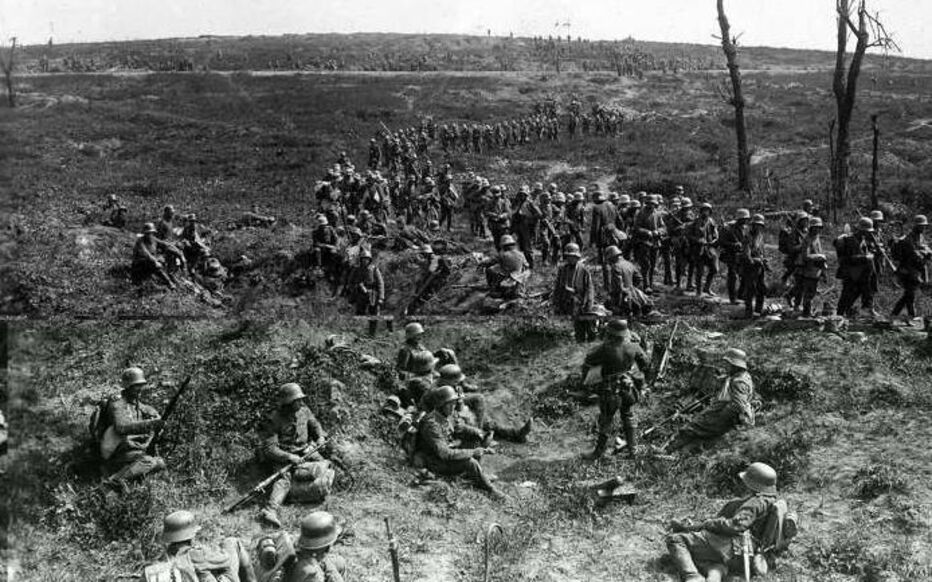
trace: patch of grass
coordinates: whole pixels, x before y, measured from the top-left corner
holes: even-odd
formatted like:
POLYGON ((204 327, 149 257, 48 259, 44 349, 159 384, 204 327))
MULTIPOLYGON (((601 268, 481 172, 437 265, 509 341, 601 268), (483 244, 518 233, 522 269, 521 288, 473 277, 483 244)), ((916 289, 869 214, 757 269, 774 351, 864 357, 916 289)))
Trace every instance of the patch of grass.
POLYGON ((705 466, 706 483, 713 495, 725 493, 739 495, 747 491, 737 475, 753 462, 763 462, 774 468, 778 476, 778 488, 782 490, 791 489, 805 479, 810 462, 810 453, 816 443, 814 435, 800 430, 779 434, 761 441, 753 441, 736 452, 726 452, 717 454, 705 466))
POLYGON ((876 459, 870 464, 858 470, 853 479, 855 497, 864 501, 870 501, 882 495, 899 494, 905 495, 909 493, 911 488, 909 476, 909 469, 896 460, 886 459, 876 459))
POLYGON ((781 402, 791 401, 810 402, 815 396, 815 388, 810 378, 792 370, 770 368, 759 371, 755 377, 756 383, 754 387, 764 400, 770 402, 774 401, 781 402))

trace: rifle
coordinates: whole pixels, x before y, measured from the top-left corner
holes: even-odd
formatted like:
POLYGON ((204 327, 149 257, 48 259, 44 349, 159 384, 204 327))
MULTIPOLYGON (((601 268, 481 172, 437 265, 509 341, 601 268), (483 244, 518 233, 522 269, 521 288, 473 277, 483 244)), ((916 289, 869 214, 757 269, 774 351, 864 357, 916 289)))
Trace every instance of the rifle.
MULTIPOLYGON (((170 417, 176 407, 181 395, 186 391, 192 379, 192 376, 187 376, 169 402, 162 416, 163 423, 170 417)), ((163 426, 154 431, 146 450, 146 454, 151 455, 155 455, 157 446, 164 429, 164 424, 163 426)))
POLYGON ((752 553, 750 532, 746 529, 743 533, 742 555, 744 570, 744 578, 745 582, 750 582, 751 578, 751 565, 752 553))
POLYGON ((669 359, 674 339, 678 329, 679 321, 676 320, 670 335, 667 341, 654 377, 653 378, 651 383, 652 385, 663 378, 669 359))
POLYGON ((697 411, 711 398, 711 394, 694 400, 675 412, 671 415, 645 430, 642 434, 642 439, 648 437, 656 431, 660 427, 674 420, 684 414, 689 414, 697 411))
POLYGON ((230 513, 252 501, 264 493, 267 488, 294 468, 299 464, 307 460, 327 443, 326 439, 321 443, 303 455, 299 462, 295 463, 290 463, 278 470, 255 486, 245 495, 229 506, 224 509, 222 513, 230 513))
POLYGON ((391 529, 389 518, 385 516, 384 520, 387 532, 389 544, 389 552, 391 557, 393 578, 394 582, 400 582, 400 568, 397 542, 391 529))

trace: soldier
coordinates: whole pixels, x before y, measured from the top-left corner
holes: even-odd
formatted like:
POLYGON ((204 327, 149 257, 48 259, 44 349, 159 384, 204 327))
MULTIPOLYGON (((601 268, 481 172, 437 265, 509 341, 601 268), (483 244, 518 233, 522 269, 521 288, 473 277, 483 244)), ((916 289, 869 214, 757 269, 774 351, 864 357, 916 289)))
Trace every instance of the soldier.
POLYGON ((740 426, 754 426, 757 401, 753 381, 747 369, 747 356, 744 351, 730 347, 722 358, 729 367, 724 384, 709 406, 685 427, 681 429, 669 446, 669 450, 675 450, 694 443, 717 438, 740 426))
POLYGON ((674 532, 666 537, 666 545, 683 582, 705 582, 707 578, 698 572, 696 562, 708 564, 708 579, 723 580, 728 570, 727 565, 734 558, 740 558, 745 532, 749 532, 754 540, 761 540, 771 508, 776 502, 777 475, 774 469, 763 463, 750 464, 747 470, 739 473, 739 477, 749 491, 748 495, 728 502, 715 518, 696 524, 686 521, 673 520, 669 528, 674 532))
POLYGON ((723 227, 720 239, 721 257, 727 267, 726 286, 730 304, 737 305, 739 297, 745 297, 742 277, 742 286, 738 289, 739 269, 739 258, 748 241, 748 236, 746 231, 747 225, 751 218, 750 212, 746 208, 741 208, 736 211, 735 220, 723 227))
POLYGON ((634 246, 635 258, 644 279, 644 287, 646 291, 652 290, 655 269, 661 238, 665 234, 662 217, 657 210, 658 200, 655 194, 645 197, 645 206, 635 217, 633 226, 634 230, 634 246))
POLYGON ((404 386, 397 395, 404 407, 415 406, 424 412, 431 408, 425 399, 433 387, 436 375, 435 369, 439 360, 429 351, 425 350, 418 352, 413 352, 409 361, 407 379, 404 386))
POLYGON ((108 218, 104 223, 105 226, 109 226, 120 229, 125 228, 127 222, 126 217, 128 209, 127 207, 121 204, 113 208, 108 218))
POLYGON ((640 383, 631 373, 632 367, 636 364, 641 375, 648 371, 649 363, 648 358, 638 344, 632 342, 627 321, 623 320, 614 320, 608 323, 606 341, 587 355, 582 366, 581 375, 584 379, 592 368, 601 366, 601 381, 598 387, 599 397, 598 439, 594 450, 583 457, 589 460, 596 460, 604 454, 609 439, 612 435, 615 413, 619 412, 622 420, 628 454, 632 459, 636 456, 637 438, 633 407, 640 399, 640 383))
POLYGON ((418 427, 415 458, 416 465, 424 466, 433 473, 449 476, 462 475, 474 482, 474 484, 496 498, 505 497, 492 483, 479 464, 483 455, 490 450, 486 448, 460 449, 450 447, 453 434, 452 420, 459 397, 455 389, 449 386, 444 386, 435 394, 434 401, 436 408, 421 420, 418 427))
POLYGON ((318 224, 312 235, 312 242, 313 262, 314 266, 322 270, 325 276, 331 283, 335 289, 339 281, 338 274, 340 261, 337 246, 339 242, 335 230, 330 224, 329 219, 323 215, 318 215, 317 220, 318 224))
POLYGON ((823 223, 820 217, 811 217, 805 243, 797 261, 795 272, 797 279, 796 285, 801 297, 803 313, 803 317, 813 317, 812 302, 816 295, 819 281, 826 278, 827 260, 822 247, 821 235, 823 223))
POLYGON ((414 353, 427 351, 421 341, 425 332, 423 327, 420 323, 412 322, 406 325, 404 329, 405 336, 405 340, 396 357, 395 367, 400 379, 405 380, 411 375, 412 369, 412 357, 414 353))
POLYGON ((162 458, 148 454, 147 450, 154 432, 162 427, 164 423, 159 414, 154 408, 142 402, 141 397, 147 382, 141 369, 137 367, 131 367, 124 370, 121 376, 122 391, 121 396, 108 402, 106 406, 105 421, 106 428, 103 432, 100 447, 101 455, 105 461, 104 469, 109 475, 104 482, 107 486, 122 487, 124 483, 166 469, 166 464, 162 458))
POLYGON ((256 582, 257 578, 247 550, 237 538, 231 537, 224 539, 220 550, 205 547, 195 542, 195 537, 200 529, 192 512, 181 510, 167 515, 163 521, 162 541, 166 547, 166 555, 170 561, 146 566, 144 580, 151 582, 256 582))
POLYGON ((745 316, 750 319, 755 313, 759 315, 763 314, 765 291, 765 274, 767 270, 763 229, 765 225, 764 215, 756 214, 752 219, 747 237, 737 261, 741 269, 742 288, 745 294, 745 316))
POLYGON ((879 208, 871 211, 869 215, 874 225, 874 233, 873 238, 878 251, 875 255, 874 259, 875 265, 875 281, 873 285, 875 292, 878 288, 878 280, 884 275, 886 263, 885 262, 885 255, 887 255, 885 244, 886 239, 884 230, 885 218, 883 213, 879 208))
POLYGON ((711 215, 712 207, 710 203, 703 203, 700 208, 700 215, 690 226, 687 230, 687 237, 689 241, 691 258, 695 268, 695 279, 696 295, 701 297, 703 293, 711 296, 715 295, 711 288, 713 280, 718 271, 717 260, 718 229, 711 215), (704 273, 708 273, 703 285, 704 273))
POLYGON ((300 525, 300 534, 294 546, 296 551, 296 560, 286 565, 287 571, 284 576, 283 582, 343 582, 346 572, 346 562, 340 557, 330 555, 330 550, 340 535, 341 529, 332 515, 325 511, 315 511, 304 518, 300 525))
POLYGON ((583 239, 582 234, 585 221, 585 193, 584 188, 579 188, 574 193, 572 199, 566 207, 565 216, 567 228, 569 232, 569 241, 564 243, 564 247, 571 242, 576 244, 581 248, 583 244, 583 239))
POLYGON ((490 189, 492 198, 489 204, 485 210, 485 217, 493 238, 493 242, 496 251, 500 251, 500 241, 502 236, 506 233, 511 213, 511 207, 509 202, 503 195, 501 186, 495 186, 490 189))
POLYGON ((605 199, 602 192, 597 189, 594 193, 595 199, 595 203, 592 208, 591 213, 589 244, 590 248, 595 247, 598 253, 598 260, 600 264, 604 262, 604 249, 607 245, 606 241, 609 227, 615 225, 617 218, 617 210, 613 203, 605 199))
POLYGON ((171 205, 166 205, 163 209, 162 216, 157 226, 156 233, 157 238, 170 243, 175 237, 174 228, 175 208, 171 205))
POLYGON ((281 523, 278 517, 278 511, 292 489, 292 481, 314 481, 320 476, 310 464, 324 461, 320 448, 326 441, 327 435, 320 423, 304 402, 306 396, 299 384, 287 383, 279 387, 277 397, 277 406, 259 432, 260 437, 259 456, 272 470, 277 470, 287 465, 296 465, 296 471, 286 473, 272 485, 267 504, 260 512, 260 518, 274 526, 280 528, 281 523), (315 448, 319 449, 312 454, 307 454, 315 448))
POLYGON ((511 218, 511 227, 517 238, 518 245, 526 260, 528 267, 532 269, 534 265, 533 256, 533 241, 537 225, 543 214, 536 202, 536 197, 531 197, 528 185, 522 185, 515 200, 516 206, 511 218))
POLYGON ((421 266, 421 275, 416 286, 416 291, 414 296, 404 312, 409 315, 413 314, 436 293, 446 280, 450 273, 450 264, 447 260, 437 256, 430 245, 426 244, 420 248, 421 266))
POLYGON ((606 249, 605 254, 608 285, 608 292, 609 298, 607 306, 615 315, 626 316, 647 314, 653 310, 653 301, 640 290, 641 276, 637 266, 625 259, 617 246, 613 245, 606 249))
POLYGON ((912 325, 912 321, 916 316, 916 293, 921 283, 928 282, 927 269, 926 265, 932 258, 932 251, 926 243, 924 233, 928 226, 928 218, 922 214, 914 217, 912 230, 906 235, 896 240, 893 245, 894 256, 897 261, 896 275, 903 289, 903 295, 893 307, 892 316, 896 318, 905 307, 907 314, 904 321, 908 325, 912 325))
POLYGON ((559 315, 570 316, 574 318, 574 333, 576 341, 581 344, 595 339, 595 326, 592 317, 592 310, 594 303, 594 293, 591 275, 582 262, 579 246, 574 243, 566 244, 563 254, 565 263, 558 270, 551 298, 555 313, 559 315))
MULTIPOLYGON (((780 252, 784 254, 784 262, 785 272, 780 279, 785 284, 792 276, 796 266, 797 258, 802 249, 809 223, 809 215, 802 211, 799 211, 789 227, 782 229, 779 236, 778 245, 780 252)), ((798 306, 799 296, 796 289, 792 288, 787 292, 786 296, 794 308, 798 306)))
POLYGON ((355 308, 355 315, 360 316, 368 315, 373 317, 369 322, 369 334, 374 335, 376 331, 381 307, 384 302, 385 296, 384 281, 380 269, 373 262, 371 251, 364 248, 359 252, 358 264, 350 273, 348 281, 350 300, 355 308))
MULTIPOLYGON (((663 215, 664 224, 667 235, 662 242, 661 252, 663 261, 665 285, 679 287, 682 269, 678 256, 679 248, 685 241, 685 229, 689 221, 684 219, 685 215, 682 210, 683 199, 677 196, 672 201, 670 210, 663 215)), ((683 187, 679 186, 676 191, 681 192, 683 187)))
POLYGON ((180 235, 180 241, 189 272, 193 273, 201 260, 205 260, 209 256, 210 250, 206 240, 207 231, 201 226, 196 214, 192 213, 186 216, 186 221, 180 235))
POLYGON ((146 223, 134 246, 131 273, 132 280, 136 285, 140 284, 150 277, 154 277, 165 284, 171 289, 175 289, 176 284, 166 270, 166 261, 171 260, 176 260, 182 265, 186 264, 183 253, 173 245, 159 239, 155 235, 156 229, 153 223, 146 223))
POLYGON ((381 163, 382 152, 377 143, 375 138, 371 138, 369 143, 368 164, 369 168, 373 170, 378 169, 381 163))
POLYGON ((224 292, 225 284, 228 278, 228 274, 226 269, 217 257, 209 257, 204 264, 203 272, 196 272, 193 277, 195 282, 208 291, 222 298, 228 297, 224 292))
POLYGON ((842 289, 837 308, 837 315, 850 316, 855 313, 854 306, 856 299, 861 298, 862 307, 870 310, 872 316, 878 315, 873 309, 873 288, 875 268, 874 257, 877 251, 873 237, 873 223, 870 218, 861 217, 856 232, 849 234, 844 234, 836 239, 835 244, 839 262, 837 277, 842 280, 842 289))

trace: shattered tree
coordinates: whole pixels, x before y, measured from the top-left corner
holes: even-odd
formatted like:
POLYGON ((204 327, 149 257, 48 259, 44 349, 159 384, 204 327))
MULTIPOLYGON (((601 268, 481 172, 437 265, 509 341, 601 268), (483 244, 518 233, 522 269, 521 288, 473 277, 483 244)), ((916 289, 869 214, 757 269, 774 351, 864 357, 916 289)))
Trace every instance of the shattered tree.
POLYGON ((833 124, 832 155, 830 169, 833 201, 836 208, 846 208, 848 200, 848 188, 850 148, 850 124, 853 114, 856 99, 857 83, 865 54, 869 48, 876 47, 899 50, 892 37, 887 32, 877 16, 869 14, 866 7, 866 0, 859 0, 857 4, 857 24, 852 19, 853 0, 836 0, 837 20, 837 47, 835 68, 833 78, 833 91, 836 102, 836 117, 833 124), (849 33, 853 34, 857 40, 850 64, 846 71, 846 57, 848 37, 849 33))
POLYGON ((745 192, 750 192, 750 158, 748 146, 746 123, 744 114, 745 102, 742 91, 740 70, 737 60, 737 38, 730 37, 730 25, 724 10, 723 0, 717 0, 718 19, 721 31, 721 40, 726 59, 732 86, 730 95, 722 94, 726 101, 734 107, 735 113, 735 126, 738 155, 738 189, 745 192))
POLYGON ((0 58, 0 66, 2 66, 6 86, 7 90, 8 104, 11 108, 15 107, 15 97, 13 80, 14 58, 16 47, 17 38, 12 36, 8 57, 5 59, 0 58))

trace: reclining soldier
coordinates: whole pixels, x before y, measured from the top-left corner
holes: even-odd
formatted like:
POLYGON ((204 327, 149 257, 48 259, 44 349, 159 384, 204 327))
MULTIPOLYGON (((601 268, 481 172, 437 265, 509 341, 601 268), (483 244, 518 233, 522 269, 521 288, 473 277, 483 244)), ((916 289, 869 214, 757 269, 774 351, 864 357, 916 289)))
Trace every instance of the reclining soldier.
POLYGON ((212 548, 206 548, 195 542, 195 537, 200 528, 197 524, 193 513, 183 510, 171 513, 164 518, 162 540, 165 545, 168 561, 147 566, 144 571, 146 582, 256 582, 257 578, 250 559, 249 553, 239 540, 234 537, 225 538, 219 551, 212 548))
MULTIPOLYGON (((673 533, 666 537, 667 548, 676 565, 682 582, 721 582, 727 576, 730 562, 736 558, 741 561, 745 531, 751 534, 753 544, 761 539, 771 508, 776 502, 776 491, 777 475, 775 470, 766 464, 757 462, 750 465, 747 470, 740 473, 739 477, 749 491, 746 496, 729 501, 714 518, 695 524, 687 520, 675 520, 669 525, 673 533), (706 571, 707 577, 700 574, 697 562, 706 571)), ((756 552, 753 546, 750 550, 752 556, 756 552)))
POLYGON ((290 464, 296 466, 294 471, 286 473, 272 485, 268 501, 260 513, 260 518, 276 527, 282 527, 277 513, 292 490, 293 481, 311 484, 319 497, 325 497, 334 476, 319 449, 325 442, 328 435, 304 401, 306 395, 297 383, 287 383, 278 388, 277 407, 259 432, 261 439, 258 456, 274 471, 290 464), (314 453, 307 454, 315 448, 319 448, 314 453))
POLYGON ((489 449, 482 447, 465 449, 452 447, 453 433, 453 417, 460 397, 452 386, 442 386, 436 394, 434 399, 435 409, 423 417, 419 422, 415 456, 415 466, 423 466, 434 473, 446 476, 462 475, 470 480, 478 487, 486 491, 495 498, 503 498, 503 494, 492 484, 480 465, 481 458, 489 449))
POLYGON ((330 550, 341 534, 341 529, 331 513, 324 511, 315 511, 304 517, 300 524, 300 533, 296 540, 292 534, 282 533, 275 538, 265 537, 260 540, 258 545, 259 563, 257 569, 259 573, 259 579, 265 582, 343 582, 346 572, 346 563, 344 559, 330 554, 330 550))

